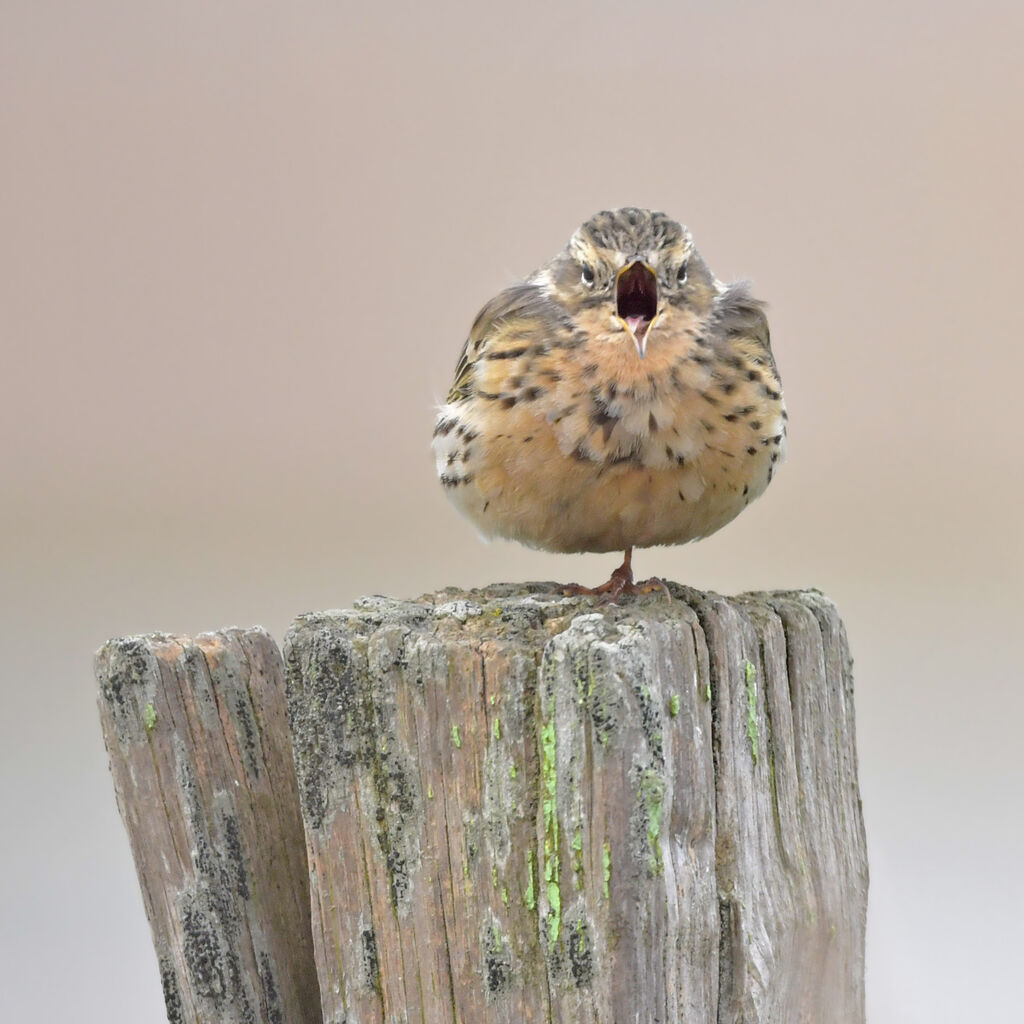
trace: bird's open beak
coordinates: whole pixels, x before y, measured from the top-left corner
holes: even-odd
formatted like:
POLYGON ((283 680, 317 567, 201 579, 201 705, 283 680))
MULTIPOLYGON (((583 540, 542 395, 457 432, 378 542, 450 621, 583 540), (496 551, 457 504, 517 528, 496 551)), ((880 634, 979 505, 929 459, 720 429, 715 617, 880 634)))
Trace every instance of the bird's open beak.
POLYGON ((658 293, 657 276, 651 267, 643 261, 638 260, 622 268, 617 277, 616 290, 617 316, 633 339, 641 359, 645 357, 647 337, 658 315, 658 293))

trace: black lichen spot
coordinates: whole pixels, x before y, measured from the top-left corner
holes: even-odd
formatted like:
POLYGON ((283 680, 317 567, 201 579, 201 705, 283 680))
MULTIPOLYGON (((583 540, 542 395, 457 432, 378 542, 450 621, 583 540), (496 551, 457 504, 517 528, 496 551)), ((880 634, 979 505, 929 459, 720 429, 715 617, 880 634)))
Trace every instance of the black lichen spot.
POLYGON ((238 983, 238 969, 229 950, 224 949, 218 940, 219 924, 211 912, 190 901, 182 908, 181 917, 183 958, 193 987, 197 993, 220 1004, 243 996, 238 983))
POLYGON ((495 995, 502 993, 510 987, 512 979, 512 967, 508 951, 503 946, 499 948, 490 947, 486 951, 484 959, 484 973, 486 985, 489 993, 495 995))
POLYGON ((685 497, 681 491, 679 491, 678 494, 680 501, 686 501, 685 497))
POLYGON ((523 443, 527 443, 532 442, 533 438, 533 435, 529 435, 524 438, 523 439, 523 443))
POLYGON ((270 957, 265 951, 260 951, 258 959, 258 971, 268 1015, 268 1024, 286 1024, 283 1015, 270 957))
POLYGON ((363 974, 366 987, 379 994, 381 990, 381 984, 378 951, 375 935, 372 929, 364 929, 361 934, 361 946, 363 974))
POLYGON ((739 418, 736 413, 730 413, 723 416, 726 421, 731 422, 736 422, 739 418))
POLYGON ((749 493, 749 485, 744 485, 743 492, 743 496, 747 496, 749 493))
POLYGON ((222 823, 225 851, 227 855, 227 869, 234 874, 234 889, 242 899, 248 899, 250 895, 244 857, 241 844, 237 819, 233 814, 223 814, 222 823))
POLYGON ((590 985, 594 971, 592 944, 586 920, 579 920, 568 936, 569 955, 571 972, 577 988, 582 988, 590 985))
POLYGON ((184 1024, 184 1020, 180 990, 177 975, 172 962, 167 958, 161 958, 159 963, 160 977, 168 1023, 169 1024, 184 1024))
POLYGON ((757 451, 756 447, 748 446, 746 450, 748 455, 756 455, 757 451))

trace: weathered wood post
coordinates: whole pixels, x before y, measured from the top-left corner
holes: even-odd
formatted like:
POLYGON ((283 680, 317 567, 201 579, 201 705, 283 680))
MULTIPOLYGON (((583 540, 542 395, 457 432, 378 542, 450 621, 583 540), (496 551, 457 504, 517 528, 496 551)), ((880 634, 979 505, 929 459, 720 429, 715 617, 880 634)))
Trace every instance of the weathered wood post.
POLYGON ((157 634, 111 641, 96 654, 100 714, 120 812, 127 827, 158 960, 168 1018, 172 1024, 253 1024, 309 1024, 322 1018, 311 940, 308 874, 286 718, 281 657, 275 642, 262 630, 230 630, 188 638, 157 634))
POLYGON ((289 740, 280 654, 265 632, 231 630, 190 639, 158 635, 110 642, 97 655, 101 713, 119 804, 131 838, 172 1022, 522 1022, 617 1024, 862 1024, 867 864, 857 785, 851 670, 844 631, 834 607, 816 592, 753 594, 729 599, 680 587, 614 606, 558 596, 557 587, 534 585, 437 594, 411 603, 371 597, 350 610, 302 616, 286 637, 289 740))
POLYGON ((313 936, 326 1022, 516 1022, 857 1024, 864 1021, 863 962, 867 868, 857 784, 851 673, 843 627, 832 604, 815 592, 746 595, 732 600, 683 588, 614 606, 558 597, 554 587, 443 593, 414 603, 368 598, 349 611, 303 616, 285 638, 289 711, 312 880, 313 936))

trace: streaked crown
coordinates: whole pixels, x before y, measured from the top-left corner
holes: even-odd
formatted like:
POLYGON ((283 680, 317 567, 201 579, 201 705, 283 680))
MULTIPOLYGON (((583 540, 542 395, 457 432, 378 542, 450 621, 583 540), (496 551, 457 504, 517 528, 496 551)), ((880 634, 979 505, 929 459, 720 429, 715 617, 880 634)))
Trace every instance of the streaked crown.
POLYGON ((570 249, 576 249, 580 244, 623 253, 627 259, 636 255, 665 248, 672 248, 692 241, 687 229, 662 212, 630 207, 620 209, 601 211, 582 224, 570 242, 570 249))

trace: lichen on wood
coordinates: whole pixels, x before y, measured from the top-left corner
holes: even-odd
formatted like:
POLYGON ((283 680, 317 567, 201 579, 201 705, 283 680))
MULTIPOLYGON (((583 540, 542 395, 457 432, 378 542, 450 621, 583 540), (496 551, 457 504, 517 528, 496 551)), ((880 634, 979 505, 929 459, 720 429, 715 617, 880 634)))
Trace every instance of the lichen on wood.
POLYGON ((230 629, 193 638, 156 634, 109 641, 96 655, 100 715, 119 807, 129 834, 157 956, 167 1015, 171 1023, 320 1022, 320 997, 313 958, 308 885, 301 821, 284 709, 283 665, 275 642, 263 631, 230 629))
POLYGON ((362 600, 351 610, 302 616, 286 637, 289 713, 311 866, 314 940, 326 1020, 493 1021, 812 1021, 856 1024, 863 1020, 863 944, 867 873, 856 774, 850 665, 842 625, 831 603, 814 592, 721 597, 678 587, 613 606, 561 596, 554 586, 535 585, 433 594, 418 601, 362 600))

